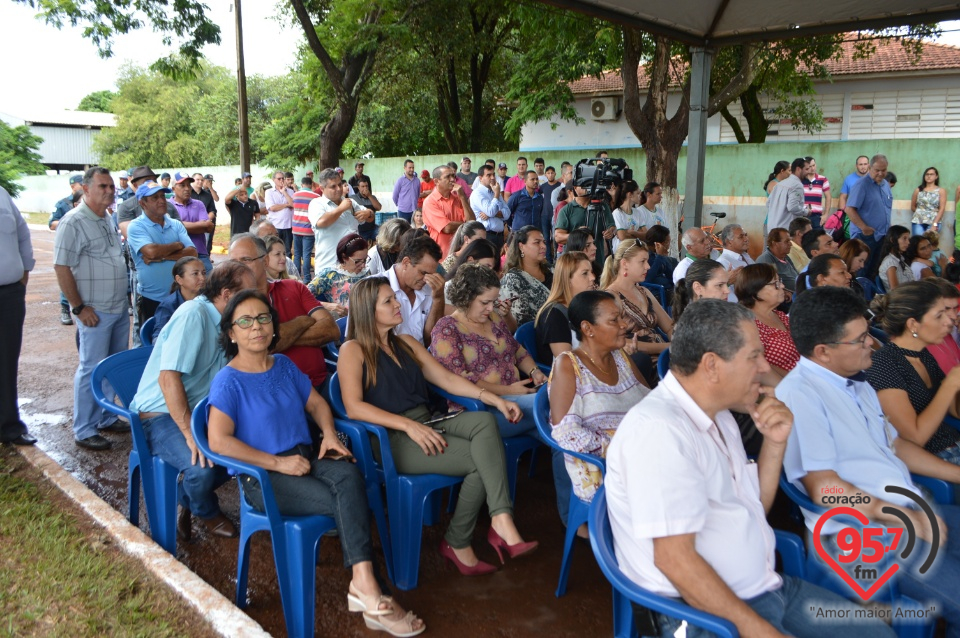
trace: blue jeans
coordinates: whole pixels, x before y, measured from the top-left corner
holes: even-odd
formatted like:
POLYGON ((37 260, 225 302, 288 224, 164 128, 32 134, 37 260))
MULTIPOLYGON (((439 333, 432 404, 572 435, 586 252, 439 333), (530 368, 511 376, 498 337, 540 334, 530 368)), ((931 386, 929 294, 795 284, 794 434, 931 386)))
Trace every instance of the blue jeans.
POLYGON ((203 467, 191 464, 191 452, 182 433, 176 423, 169 414, 163 414, 146 420, 142 423, 151 452, 183 473, 178 486, 178 500, 181 505, 190 510, 192 514, 204 519, 210 519, 221 512, 214 490, 229 480, 229 476, 225 468, 219 466, 203 467))
POLYGON ((884 237, 878 237, 875 232, 874 235, 859 235, 857 238, 864 242, 870 250, 868 259, 863 269, 855 275, 866 277, 872 281, 875 277, 880 263, 880 250, 884 237))
POLYGON ((293 262, 301 276, 302 281, 306 284, 312 280, 312 256, 315 244, 315 235, 293 235, 294 249, 294 253, 293 262))
POLYGON ((821 228, 821 221, 822 213, 812 213, 808 216, 811 223, 811 229, 816 230, 821 228))
POLYGON ((533 416, 534 410, 535 393, 531 394, 519 395, 503 395, 502 398, 508 401, 512 401, 518 404, 523 413, 522 418, 516 423, 511 423, 502 413, 497 410, 491 410, 494 414, 497 420, 497 424, 502 438, 506 438, 516 436, 523 434, 534 434, 536 427, 533 416))
MULTIPOLYGON (((854 618, 856 610, 865 608, 834 593, 795 577, 783 575, 783 587, 745 601, 755 612, 780 632, 801 638, 823 638, 827 636, 843 636, 847 638, 893 638, 897 634, 881 619, 854 618), (829 610, 848 609, 847 619, 815 618, 815 609, 829 610)), ((672 637, 681 624, 680 620, 657 614, 661 637, 672 637)), ((716 635, 698 627, 686 626, 686 638, 700 638, 716 635)))
POLYGON ((412 220, 413 212, 408 212, 398 211, 398 216, 403 219, 409 223, 412 223, 412 220))
POLYGON ((923 224, 911 223, 911 235, 920 235, 930 229, 931 224, 923 224))
MULTIPOLYGON (((344 565, 349 567, 358 563, 374 560, 369 523, 370 518, 364 478, 357 466, 349 461, 319 460, 309 453, 310 447, 303 445, 301 454, 310 460, 310 473, 303 476, 291 476, 269 470, 270 482, 280 513, 285 516, 300 516, 323 515, 335 518, 343 551, 344 565)), ((245 498, 258 511, 263 511, 263 502, 261 489, 257 479, 243 475, 240 480, 245 498)))
MULTIPOLYGON (((126 310, 116 315, 95 311, 100 322, 94 327, 88 327, 78 320, 77 324, 79 339, 79 364, 74 377, 74 397, 73 426, 75 438, 79 440, 88 438, 98 433, 98 429, 107 427, 119 420, 116 416, 100 407, 93 398, 90 382, 93 370, 101 361, 111 355, 129 349, 130 318, 126 310)), ((115 396, 113 389, 107 386, 103 389, 107 401, 113 401, 115 396)))

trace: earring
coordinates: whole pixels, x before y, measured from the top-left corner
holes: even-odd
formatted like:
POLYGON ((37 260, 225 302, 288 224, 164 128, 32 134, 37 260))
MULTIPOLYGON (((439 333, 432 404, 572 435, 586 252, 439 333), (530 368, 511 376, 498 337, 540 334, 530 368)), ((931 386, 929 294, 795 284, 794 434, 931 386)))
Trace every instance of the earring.
POLYGON ((520 255, 521 259, 525 258, 524 252, 520 251, 520 255))
POLYGON ((236 343, 236 340, 231 340, 231 343, 236 343))
POLYGON ((914 331, 911 333, 914 338, 918 338, 918 333, 915 331, 914 331))

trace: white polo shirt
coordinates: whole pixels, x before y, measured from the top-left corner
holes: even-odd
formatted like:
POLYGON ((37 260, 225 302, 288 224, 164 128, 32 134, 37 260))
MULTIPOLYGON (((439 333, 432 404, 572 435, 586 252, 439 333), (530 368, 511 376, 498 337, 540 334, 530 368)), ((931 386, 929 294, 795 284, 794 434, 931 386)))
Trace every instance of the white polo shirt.
POLYGON ((323 215, 339 207, 341 203, 335 203, 326 197, 322 196, 311 200, 308 206, 308 218, 315 235, 315 258, 314 262, 315 272, 319 272, 324 269, 336 267, 338 262, 336 256, 336 246, 342 238, 349 234, 358 232, 359 223, 353 215, 360 208, 354 201, 348 198, 342 199, 341 204, 345 201, 351 205, 351 209, 342 213, 333 223, 324 228, 319 228, 315 225, 323 215))
MULTIPOLYGON (((720 255, 715 260, 725 267, 728 272, 756 263, 748 254, 741 254, 731 250, 724 249, 720 255)), ((728 301, 735 303, 739 301, 734 292, 734 286, 731 284, 728 295, 728 301)))
POLYGON ((728 410, 718 414, 714 424, 692 399, 671 372, 640 404, 628 411, 607 451, 606 491, 615 550, 621 569, 635 583, 659 595, 677 598, 681 595, 654 563, 652 539, 694 533, 696 549, 738 597, 745 600, 779 588, 783 582, 775 570, 775 537, 761 504, 757 464, 748 461, 736 422, 728 410))
POLYGON ((401 306, 402 324, 396 327, 395 331, 397 335, 411 335, 422 344, 424 327, 433 305, 432 288, 427 284, 420 290, 415 292, 414 300, 412 304, 406 293, 401 289, 394 266, 388 269, 385 274, 389 280, 392 289, 401 306))

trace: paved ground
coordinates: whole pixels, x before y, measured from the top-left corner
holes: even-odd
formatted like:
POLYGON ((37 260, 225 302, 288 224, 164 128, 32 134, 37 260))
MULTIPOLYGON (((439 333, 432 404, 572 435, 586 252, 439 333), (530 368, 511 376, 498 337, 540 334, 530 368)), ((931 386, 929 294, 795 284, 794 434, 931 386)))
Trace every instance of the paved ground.
MULTIPOLYGON (((557 516, 548 456, 543 453, 533 478, 527 478, 527 461, 521 465, 517 496, 517 525, 527 538, 541 541, 537 553, 509 563, 495 575, 476 579, 461 578, 436 552, 445 523, 424 530, 419 588, 411 592, 396 592, 398 600, 427 620, 428 635, 472 637, 573 636, 604 636, 612 633, 610 588, 596 565, 588 544, 576 543, 568 593, 561 600, 554 597, 564 530, 557 516)), ((115 443, 113 451, 97 453, 75 447, 70 426, 72 403, 72 380, 76 365, 75 328, 59 325, 58 290, 52 268, 53 234, 43 228, 31 230, 37 262, 28 286, 26 323, 19 381, 22 410, 41 448, 116 509, 127 512, 127 457, 131 446, 128 435, 108 435, 115 443)), ((350 575, 343 567, 339 544, 334 540, 323 541, 317 583, 317 634, 332 636, 371 636, 359 616, 346 613, 345 594, 350 575)), ((237 541, 213 539, 195 527, 193 542, 179 544, 177 558, 231 599, 235 585, 237 541)), ((248 613, 274 635, 285 635, 285 631, 268 536, 261 534, 255 539, 248 596, 248 613)), ((482 560, 495 561, 497 556, 483 540, 489 520, 480 519, 474 543, 482 560)), ((220 489, 222 507, 231 518, 237 519, 237 493, 234 484, 220 489)), ((144 515, 140 525, 149 532, 144 515)))

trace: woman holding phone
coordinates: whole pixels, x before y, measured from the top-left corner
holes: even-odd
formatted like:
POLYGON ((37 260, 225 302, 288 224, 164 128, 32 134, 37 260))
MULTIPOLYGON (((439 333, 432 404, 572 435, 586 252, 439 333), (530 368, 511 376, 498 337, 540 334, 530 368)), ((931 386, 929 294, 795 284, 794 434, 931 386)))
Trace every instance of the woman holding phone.
POLYGON ((546 377, 539 369, 533 359, 515 339, 509 328, 495 310, 500 291, 500 282, 494 270, 477 263, 467 263, 460 266, 455 277, 450 281, 447 293, 451 303, 456 309, 453 314, 442 318, 437 322, 431 334, 430 351, 439 363, 452 372, 468 379, 479 387, 520 406, 524 417, 513 423, 503 414, 496 415, 502 438, 534 431, 533 411, 536 389, 547 381, 546 377), (520 371, 529 378, 522 381, 520 371))
MULTIPOLYGON (((413 636, 423 632, 426 625, 411 612, 405 611, 390 597, 383 596, 373 570, 373 548, 369 526, 370 519, 364 477, 352 461, 349 451, 338 441, 330 408, 303 373, 285 356, 269 354, 278 341, 279 316, 261 292, 247 289, 232 296, 221 317, 220 344, 230 361, 215 377, 210 388, 208 438, 212 451, 267 469, 280 513, 287 516, 325 515, 335 518, 346 567, 353 569, 348 591, 348 610, 362 612, 367 627, 397 636, 413 636), (310 414, 323 432, 318 453, 311 446, 311 438, 304 410, 310 414), (290 410, 294 405, 303 405, 303 410, 290 410)), ((262 488, 253 477, 241 476, 242 494, 256 510, 263 512, 262 488)))

